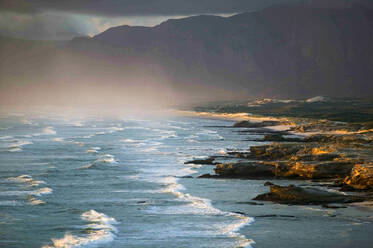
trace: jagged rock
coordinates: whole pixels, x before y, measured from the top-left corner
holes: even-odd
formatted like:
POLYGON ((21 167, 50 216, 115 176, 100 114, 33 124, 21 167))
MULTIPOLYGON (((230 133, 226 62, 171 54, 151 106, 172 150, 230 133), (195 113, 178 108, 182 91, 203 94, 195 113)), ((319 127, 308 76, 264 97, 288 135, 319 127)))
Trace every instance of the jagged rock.
POLYGON ((297 162, 290 167, 288 172, 288 176, 292 175, 300 178, 309 179, 337 178, 342 178, 350 174, 351 170, 354 165, 350 161, 345 162, 343 161, 339 162, 331 161, 325 162, 297 162))
POLYGON ((274 162, 258 161, 256 162, 244 162, 224 164, 218 164, 214 170, 218 177, 239 178, 253 179, 260 178, 271 178, 275 177, 280 178, 315 179, 320 179, 343 178, 349 175, 354 164, 348 161, 331 161, 321 162, 317 161, 307 162, 294 162, 284 161, 274 162))
POLYGON ((357 190, 373 190, 373 164, 357 164, 352 168, 350 176, 346 177, 344 181, 345 184, 357 190))
POLYGON ((209 165, 215 165, 216 163, 214 162, 215 158, 210 157, 206 159, 199 159, 185 162, 184 164, 194 164, 209 165))
POLYGON ((337 135, 333 134, 314 134, 316 135, 311 135, 306 137, 303 142, 310 142, 329 143, 333 143, 352 144, 367 144, 372 142, 369 138, 362 134, 345 134, 341 135, 341 134, 337 135))
POLYGON ((272 160, 281 159, 286 159, 293 155, 303 148, 304 147, 300 144, 269 144, 271 145, 255 146, 250 147, 250 151, 253 157, 257 159, 268 159, 272 160))
POLYGON ((246 162, 244 163, 236 163, 222 164, 218 164, 214 170, 216 174, 220 177, 237 178, 266 178, 275 176, 275 167, 271 164, 260 162, 246 162))
POLYGON ((257 205, 265 205, 263 203, 253 202, 249 201, 251 202, 237 202, 237 204, 241 204, 254 205, 254 206, 257 205))
POLYGON ((344 195, 313 188, 307 188, 292 186, 294 185, 286 186, 270 185, 270 192, 256 196, 253 200, 270 201, 277 203, 283 204, 306 205, 312 204, 315 205, 333 203, 347 203, 364 201, 363 197, 344 195))
POLYGON ((228 155, 234 156, 238 158, 250 158, 251 156, 252 155, 248 152, 227 152, 228 155))
POLYGON ((285 140, 283 136, 280 134, 267 134, 266 136, 265 134, 263 140, 266 141, 283 141, 285 140))
POLYGON ((326 204, 321 206, 324 208, 332 209, 347 208, 347 206, 340 204, 326 204))
POLYGON ((338 154, 334 153, 325 153, 321 154, 309 154, 295 155, 290 158, 291 160, 298 161, 331 161, 337 158, 338 158, 342 157, 338 154))
POLYGON ((270 134, 264 135, 263 141, 280 142, 303 142, 303 139, 299 138, 293 138, 283 137, 283 135, 278 133, 273 133, 275 134, 270 134))
POLYGON ((272 183, 268 181, 264 183, 264 186, 269 186, 274 184, 272 183))
POLYGON ((278 121, 267 121, 257 122, 243 121, 239 121, 234 124, 233 127, 238 127, 255 128, 268 126, 272 126, 279 125, 282 123, 278 121))
POLYGON ((193 176, 182 176, 179 178, 193 178, 193 176))

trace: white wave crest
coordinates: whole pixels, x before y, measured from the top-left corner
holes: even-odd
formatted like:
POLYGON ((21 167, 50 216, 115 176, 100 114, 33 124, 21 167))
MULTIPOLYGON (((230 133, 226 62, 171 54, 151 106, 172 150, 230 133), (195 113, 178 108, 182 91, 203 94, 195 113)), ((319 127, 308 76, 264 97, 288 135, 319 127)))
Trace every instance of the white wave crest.
POLYGON ((224 223, 220 225, 216 226, 218 233, 231 237, 237 240, 235 246, 238 247, 250 247, 255 242, 250 239, 248 239, 243 235, 238 232, 243 227, 253 222, 255 218, 248 217, 241 214, 222 211, 213 207, 209 199, 202 198, 183 193, 185 189, 182 185, 178 183, 178 179, 174 177, 166 177, 157 181, 166 185, 159 193, 170 193, 174 195, 182 201, 189 202, 189 203, 183 206, 173 206, 161 208, 157 207, 150 207, 148 211, 152 213, 159 214, 192 214, 211 215, 224 216, 233 218, 230 223, 224 223))
POLYGON ((13 138, 13 136, 2 136, 1 135, 0 140, 9 140, 13 138))
POLYGON ((53 128, 52 126, 47 126, 49 127, 45 127, 42 131, 42 134, 47 135, 55 135, 56 133, 56 132, 53 128))
POLYGON ((86 165, 80 168, 81 169, 90 169, 99 168, 103 168, 106 166, 117 166, 118 162, 113 155, 109 154, 106 154, 101 156, 97 159, 91 164, 86 165))
POLYGON ((122 140, 121 141, 121 142, 128 143, 136 143, 137 141, 130 139, 124 139, 122 140))
POLYGON ((22 183, 26 183, 28 187, 29 186, 37 186, 41 184, 45 184, 45 182, 40 180, 35 180, 29 175, 20 175, 22 176, 15 177, 11 177, 6 180, 8 180, 14 182, 22 183))
POLYGON ((33 144, 33 142, 26 140, 21 140, 16 139, 12 140, 10 144, 9 143, 8 148, 11 148, 7 151, 12 152, 17 152, 22 151, 22 147, 26 145, 33 144))
POLYGON ((119 223, 113 218, 105 215, 94 210, 89 211, 85 212, 81 215, 81 219, 89 223, 83 227, 88 230, 88 234, 83 236, 79 236, 66 233, 64 237, 60 239, 52 239, 52 244, 48 245, 45 245, 41 248, 73 248, 87 246, 92 246, 97 247, 102 244, 110 242, 114 239, 117 229, 113 225, 119 223))

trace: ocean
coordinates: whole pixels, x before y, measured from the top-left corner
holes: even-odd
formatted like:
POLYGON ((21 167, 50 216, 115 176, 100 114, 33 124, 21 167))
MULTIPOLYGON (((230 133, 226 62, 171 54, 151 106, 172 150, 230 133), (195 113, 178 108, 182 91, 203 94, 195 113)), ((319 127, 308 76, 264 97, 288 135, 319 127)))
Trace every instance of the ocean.
MULTIPOLYGON (((0 247, 22 248, 73 247, 191 247, 195 248, 214 247, 371 247, 373 229, 371 212, 360 208, 326 209, 319 206, 290 206, 268 203, 250 204, 252 198, 268 190, 263 180, 197 179, 200 174, 213 173, 213 165, 183 164, 187 161, 212 155, 222 155, 231 150, 244 150, 262 143, 245 141, 248 137, 257 138, 258 134, 241 134, 230 128, 232 121, 180 116, 154 119, 121 117, 116 118, 55 116, 1 115, 0 120, 0 247)), ((279 184, 303 184, 303 181, 273 181, 279 184)))

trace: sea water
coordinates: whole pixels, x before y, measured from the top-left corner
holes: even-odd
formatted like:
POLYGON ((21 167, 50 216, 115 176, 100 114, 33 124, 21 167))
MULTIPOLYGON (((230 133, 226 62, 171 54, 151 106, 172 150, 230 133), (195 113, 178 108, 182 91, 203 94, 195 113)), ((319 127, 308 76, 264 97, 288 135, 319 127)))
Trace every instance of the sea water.
MULTIPOLYGON (((256 195, 267 191, 263 180, 235 180, 199 179, 195 177, 204 173, 212 173, 214 166, 208 165, 183 164, 187 161, 212 155, 221 155, 230 150, 243 150, 260 143, 244 141, 248 138, 228 127, 232 125, 232 121, 179 117, 163 119, 105 118, 88 117, 82 118, 72 118, 57 116, 46 116, 2 115, 0 121, 0 247, 143 247, 301 247, 352 247, 356 243, 363 247, 369 247, 373 231, 369 217, 371 213, 348 209, 333 210, 317 207, 287 206, 268 203, 248 204, 256 195)), ((288 184, 288 180, 275 183, 288 184)))

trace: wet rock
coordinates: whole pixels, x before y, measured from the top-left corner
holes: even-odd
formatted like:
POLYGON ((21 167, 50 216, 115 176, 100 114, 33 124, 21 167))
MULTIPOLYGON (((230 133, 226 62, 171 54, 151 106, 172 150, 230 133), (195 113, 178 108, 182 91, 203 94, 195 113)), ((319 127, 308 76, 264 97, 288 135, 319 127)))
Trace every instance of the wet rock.
POLYGON ((323 153, 321 154, 309 154, 295 155, 290 158, 291 160, 298 161, 333 161, 334 159, 342 157, 338 154, 334 153, 323 153))
POLYGON ((298 161, 293 161, 256 161, 220 164, 216 165, 214 170, 218 177, 254 179, 277 178, 311 179, 317 180, 322 179, 342 179, 349 175, 354 165, 352 161, 298 161))
POLYGON ((336 161, 328 161, 324 162, 297 162, 293 165, 289 167, 287 174, 281 176, 290 176, 292 175, 301 178, 308 179, 312 179, 343 178, 350 174, 351 170, 354 166, 352 162, 346 161, 348 162, 340 161, 342 162, 336 161))
POLYGON ((193 178, 193 176, 182 176, 179 178, 193 178))
POLYGON ((306 137, 303 142, 309 142, 328 143, 351 144, 367 144, 372 142, 370 138, 366 135, 362 134, 314 134, 316 135, 311 135, 306 137))
POLYGON ((352 168, 351 173, 349 176, 345 178, 344 183, 348 186, 354 189, 359 190, 373 190, 373 164, 357 164, 352 168))
POLYGON ((242 163, 241 163, 218 164, 214 170, 216 174, 220 177, 237 178, 264 178, 273 177, 275 174, 275 167, 271 164, 269 164, 261 162, 244 162, 242 163))
POLYGON ((237 158, 249 158, 251 157, 251 153, 247 152, 227 152, 228 155, 233 156, 237 158))
POLYGON ((303 139, 299 138, 287 137, 283 137, 283 135, 279 133, 276 133, 272 134, 268 134, 264 135, 263 141, 278 142, 303 142, 303 139))
POLYGON ((234 211, 233 213, 234 213, 245 216, 246 214, 242 212, 238 211, 234 211))
POLYGON ((264 186, 269 186, 274 184, 272 183, 268 181, 264 183, 264 186))
POLYGON ((207 174, 203 174, 203 175, 198 176, 198 178, 216 178, 216 175, 207 174))
POLYGON ((209 165, 215 165, 216 163, 214 162, 215 158, 211 157, 210 157, 206 159, 198 159, 190 161, 185 162, 184 164, 194 164, 209 165))
POLYGON ((300 144, 269 144, 271 145, 255 146, 250 147, 250 149, 251 155, 257 159, 267 159, 272 160, 283 159, 287 159, 291 156, 295 154, 304 147, 300 144))
POLYGON ((326 204, 321 206, 324 208, 333 209, 346 208, 348 207, 342 204, 326 204))
POLYGON ((319 205, 333 203, 344 203, 359 202, 364 201, 363 197, 343 195, 342 194, 334 193, 314 188, 298 187, 292 185, 288 186, 281 186, 272 184, 274 185, 270 185, 270 191, 271 192, 259 195, 252 200, 269 201, 282 204, 307 205, 319 205))
POLYGON ((265 205, 263 203, 253 202, 249 201, 251 202, 237 202, 237 204, 241 204, 254 205, 265 205))
POLYGON ((259 127, 272 126, 279 125, 282 123, 278 121, 267 121, 257 122, 243 121, 239 121, 234 124, 233 127, 238 127, 255 128, 259 127))

